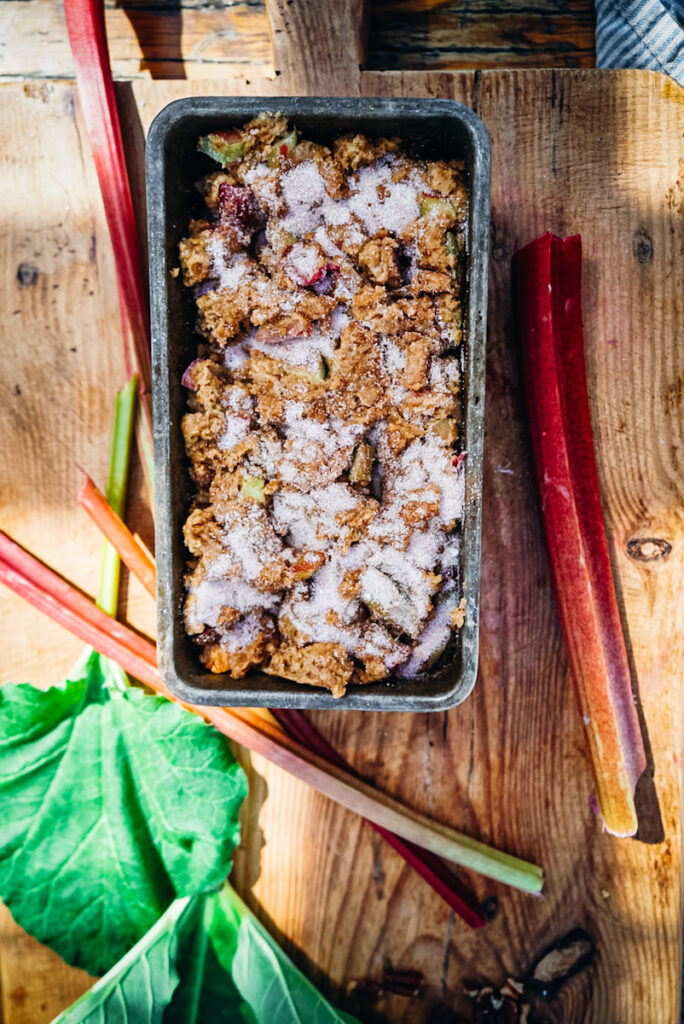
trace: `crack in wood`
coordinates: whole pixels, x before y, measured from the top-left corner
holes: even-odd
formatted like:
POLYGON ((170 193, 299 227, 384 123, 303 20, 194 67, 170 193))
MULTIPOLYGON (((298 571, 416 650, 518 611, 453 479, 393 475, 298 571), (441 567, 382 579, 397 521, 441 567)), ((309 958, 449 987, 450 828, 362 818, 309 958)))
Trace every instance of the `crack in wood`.
POLYGON ((465 788, 463 814, 462 817, 462 829, 466 831, 470 799, 470 789, 471 781, 474 770, 475 725, 474 714, 471 717, 469 761, 465 788))
POLYGON ((454 910, 450 909, 447 925, 447 929, 444 947, 442 963, 442 969, 440 982, 443 997, 447 992, 447 981, 450 953, 454 930, 455 916, 454 910))
POLYGON ((553 127, 552 160, 552 172, 555 177, 557 174, 557 150, 558 138, 562 117, 564 102, 564 85, 555 70, 552 73, 552 82, 551 107, 554 112, 553 127))

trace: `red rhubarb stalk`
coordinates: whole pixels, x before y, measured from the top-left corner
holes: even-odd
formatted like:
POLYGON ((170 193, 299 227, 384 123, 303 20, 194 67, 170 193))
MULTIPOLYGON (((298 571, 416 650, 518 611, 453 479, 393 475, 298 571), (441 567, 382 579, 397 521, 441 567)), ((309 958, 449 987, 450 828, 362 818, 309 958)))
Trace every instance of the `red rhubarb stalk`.
POLYGON ((118 664, 126 671, 151 687, 156 688, 159 675, 156 666, 156 653, 154 645, 140 637, 127 627, 121 625, 84 598, 91 607, 93 615, 86 617, 76 610, 77 598, 83 596, 74 590, 72 595, 73 601, 64 602, 39 586, 0 557, 0 581, 100 653, 118 664), (103 628, 94 613, 98 613, 109 620, 108 629, 103 628), (150 658, 150 654, 155 658, 153 662, 150 658))
MULTIPOLYGON (((96 642, 78 632, 76 619, 97 634, 107 634, 114 643, 126 648, 141 660, 156 666, 156 650, 154 645, 100 609, 87 597, 24 549, 0 530, 0 560, 5 574, 2 581, 34 604, 33 596, 46 595, 45 606, 40 608, 55 619, 62 609, 69 620, 61 623, 103 654, 108 655, 109 651, 102 651, 96 642), (19 588, 20 580, 25 580, 28 588, 25 594, 19 588), (8 570, 13 571, 10 578, 7 574, 8 570)), ((143 681, 148 681, 136 671, 131 669, 132 674, 143 681)), ((113 660, 118 660, 117 655, 112 655, 113 660)))
POLYGON ((139 543, 120 517, 115 512, 87 473, 83 472, 84 479, 78 494, 78 502, 93 520, 116 551, 121 559, 128 568, 140 581, 152 596, 156 596, 156 574, 155 565, 149 554, 139 543))
POLYGON ((137 437, 147 482, 151 489, 153 481, 153 461, 149 317, 145 280, 142 270, 137 229, 108 53, 103 0, 65 0, 64 4, 68 33, 73 56, 79 95, 101 191, 114 254, 121 311, 127 377, 139 373, 140 396, 137 437))
MULTIPOLYGON (((485 926, 487 920, 483 909, 472 892, 456 876, 440 858, 422 848, 404 840, 374 823, 370 823, 372 828, 400 855, 467 924, 474 928, 485 926)), ((301 711, 296 710, 276 709, 273 714, 280 724, 299 742, 330 762, 350 771, 350 767, 343 757, 335 750, 301 711)))
POLYGON ((633 792, 646 763, 606 540, 592 436, 585 367, 581 298, 581 236, 559 239, 547 233, 516 253, 512 265, 513 303, 521 345, 528 416, 553 578, 564 636, 591 752, 600 811, 608 832, 619 836, 634 835, 638 826, 633 792))

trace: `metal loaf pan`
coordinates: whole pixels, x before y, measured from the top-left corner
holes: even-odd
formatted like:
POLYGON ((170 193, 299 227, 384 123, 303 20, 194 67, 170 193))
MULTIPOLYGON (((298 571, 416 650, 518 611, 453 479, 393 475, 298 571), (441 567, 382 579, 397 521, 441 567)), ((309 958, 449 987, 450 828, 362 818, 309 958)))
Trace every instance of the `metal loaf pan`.
POLYGON ((273 98, 204 97, 182 99, 166 106, 153 121, 147 140, 146 163, 153 361, 156 549, 158 572, 158 664, 167 686, 183 701, 201 704, 316 709, 343 709, 424 712, 445 710, 462 702, 474 688, 477 666, 480 571, 484 391, 490 192, 490 145, 485 126, 469 108, 450 100, 374 98, 273 98), (263 110, 280 111, 295 123, 301 136, 329 144, 339 134, 354 132, 397 137, 422 146, 431 158, 464 158, 467 170, 469 198, 468 250, 463 385, 464 447, 466 458, 466 497, 460 567, 462 591, 467 599, 465 624, 435 667, 415 678, 350 687, 344 698, 336 700, 326 691, 256 672, 238 680, 205 671, 182 624, 183 575, 186 556, 181 530, 193 495, 180 427, 187 395, 181 384, 182 373, 195 354, 198 337, 192 333, 195 316, 193 297, 170 272, 178 263, 178 242, 186 233, 190 217, 201 215, 202 203, 193 183, 216 165, 196 150, 197 137, 214 130, 240 126, 263 110))

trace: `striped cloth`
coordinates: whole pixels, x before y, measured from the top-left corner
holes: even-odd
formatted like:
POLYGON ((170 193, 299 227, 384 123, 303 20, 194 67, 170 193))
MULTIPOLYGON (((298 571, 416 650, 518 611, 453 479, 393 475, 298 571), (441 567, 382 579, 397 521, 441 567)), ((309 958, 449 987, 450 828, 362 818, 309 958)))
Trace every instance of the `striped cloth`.
POLYGON ((595 0, 596 12, 596 38, 597 66, 603 68, 628 68, 651 69, 667 73, 684 87, 684 0, 595 0))

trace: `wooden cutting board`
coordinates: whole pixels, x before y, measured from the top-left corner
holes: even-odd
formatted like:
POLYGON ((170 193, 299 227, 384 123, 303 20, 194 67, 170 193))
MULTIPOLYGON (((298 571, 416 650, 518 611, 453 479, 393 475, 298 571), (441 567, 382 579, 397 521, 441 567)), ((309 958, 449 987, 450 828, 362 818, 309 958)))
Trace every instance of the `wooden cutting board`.
MULTIPOLYGON (((363 775, 411 806, 545 867, 545 895, 539 900, 473 877, 479 896, 498 898, 498 910, 485 930, 472 932, 360 821, 256 757, 248 761, 251 786, 234 878, 242 894, 305 972, 335 999, 367 1021, 424 1022, 437 1002, 467 1012, 463 978, 503 980, 524 971, 540 948, 578 924, 588 928, 599 945, 597 964, 570 983, 548 1010, 549 1020, 578 1024, 670 1024, 678 1019, 681 960, 681 824, 683 544, 682 444, 684 357, 682 278, 684 190, 684 93, 665 77, 647 72, 561 71, 398 73, 359 72, 361 5, 350 0, 321 9, 278 2, 271 7, 278 78, 252 82, 139 82, 117 86, 141 221, 143 133, 160 107, 181 96, 235 92, 272 96, 299 92, 452 97, 475 108, 492 137, 493 167, 480 673, 474 695, 448 715, 318 713, 316 723, 363 775), (644 842, 605 836, 590 806, 592 780, 551 589, 522 413, 519 374, 510 331, 509 270, 512 251, 545 230, 582 234, 585 253, 584 307, 589 385, 600 478, 619 596, 652 757, 651 770, 640 792, 644 842), (344 1000, 349 980, 378 974, 386 963, 423 970, 427 983, 420 999, 386 998, 369 1011, 344 1000)), ((0 377, 0 525, 91 594, 96 588, 100 539, 75 506, 78 462, 104 481, 113 391, 124 382, 112 255, 84 128, 71 84, 46 82, 0 86, 0 237, 3 371, 0 377)), ((0 916, 0 981, 5 1024, 46 1023, 91 983, 23 933, 3 909, 0 916)), ((81 645, 10 594, 1 592, 3 680, 55 683, 72 664, 81 645)), ((154 609, 140 587, 124 578, 128 618, 151 632, 154 609)), ((136 467, 128 517, 150 543, 153 528, 136 467)))

